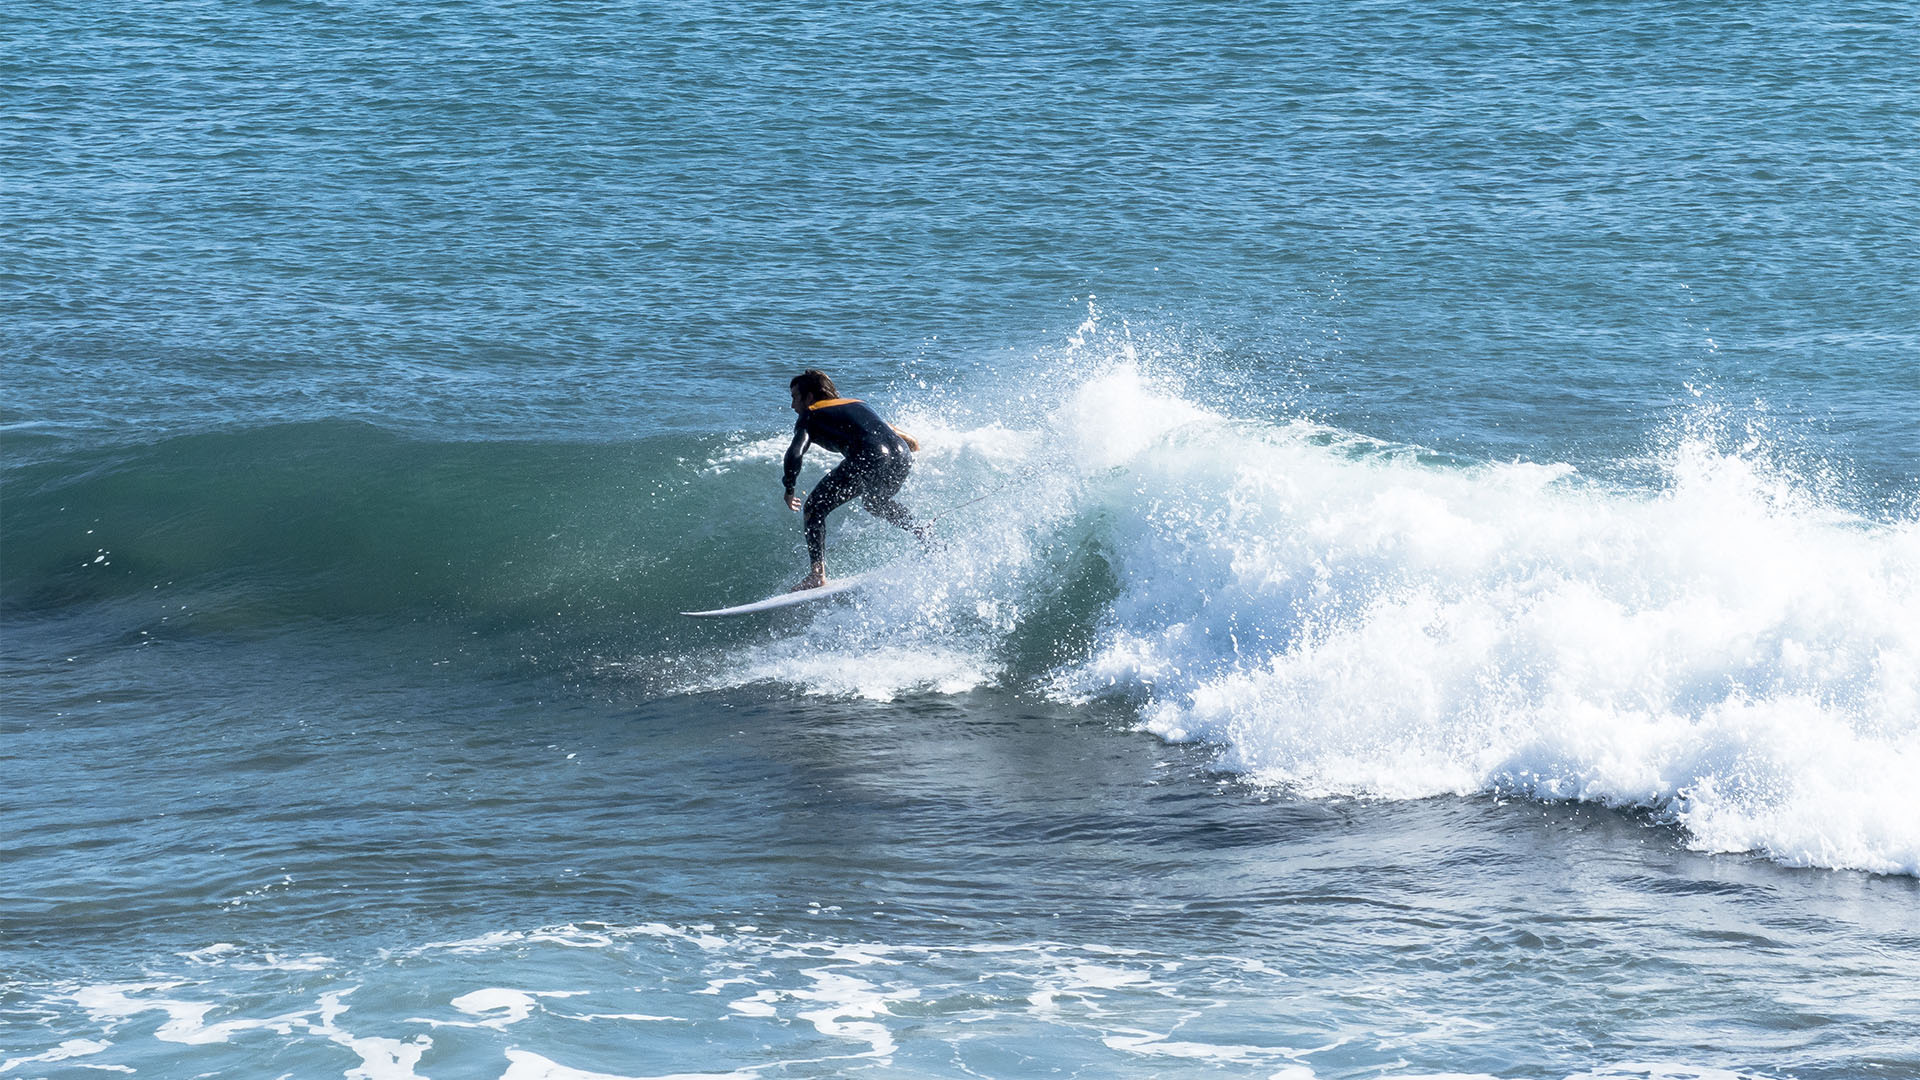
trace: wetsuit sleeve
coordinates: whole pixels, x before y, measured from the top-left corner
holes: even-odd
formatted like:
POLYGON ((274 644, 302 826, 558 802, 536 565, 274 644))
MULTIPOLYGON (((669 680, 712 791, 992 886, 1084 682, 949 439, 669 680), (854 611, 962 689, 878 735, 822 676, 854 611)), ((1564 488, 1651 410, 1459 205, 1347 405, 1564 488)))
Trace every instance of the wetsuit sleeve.
POLYGON ((792 495, 801 468, 802 458, 810 443, 804 417, 795 424, 794 439, 785 454, 783 474, 783 484, 787 494, 792 495))

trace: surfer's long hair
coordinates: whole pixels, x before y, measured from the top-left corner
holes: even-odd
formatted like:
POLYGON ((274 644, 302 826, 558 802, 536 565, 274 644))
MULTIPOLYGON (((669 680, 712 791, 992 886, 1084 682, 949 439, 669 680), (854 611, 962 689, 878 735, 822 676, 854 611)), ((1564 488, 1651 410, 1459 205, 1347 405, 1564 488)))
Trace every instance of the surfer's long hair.
POLYGON ((838 391, 830 377, 821 370, 808 368, 790 381, 790 390, 799 392, 810 401, 821 401, 839 397, 838 391))

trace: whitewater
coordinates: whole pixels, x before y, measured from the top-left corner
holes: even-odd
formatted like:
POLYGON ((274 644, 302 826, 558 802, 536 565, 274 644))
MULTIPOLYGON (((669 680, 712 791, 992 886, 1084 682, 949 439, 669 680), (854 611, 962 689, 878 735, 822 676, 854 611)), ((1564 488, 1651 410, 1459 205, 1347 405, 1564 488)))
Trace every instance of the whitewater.
MULTIPOLYGON (((970 427, 953 412, 906 403, 900 424, 927 433, 916 495, 925 504, 980 498, 949 517, 942 556, 777 640, 728 657, 698 685, 721 688, 770 678, 806 692, 890 700, 914 692, 956 693, 1009 680, 1068 704, 1115 697, 1137 711, 1139 728, 1167 740, 1215 746, 1218 768, 1302 796, 1393 800, 1474 794, 1592 802, 1678 823, 1702 851, 1755 852, 1790 865, 1920 874, 1920 804, 1910 781, 1920 761, 1920 527, 1910 518, 1877 521, 1837 507, 1815 486, 1775 470, 1755 432, 1730 431, 1703 406, 1648 452, 1652 484, 1593 481, 1560 462, 1462 462, 1304 420, 1244 419, 1182 398, 1177 373, 1156 382, 1128 345, 1069 361, 1094 374, 1024 384, 1065 388, 986 403, 966 392, 955 397, 998 418, 1023 410, 1032 425, 970 427), (1101 603, 1074 613, 1088 623, 1084 653, 1026 670, 1011 657, 1033 621, 1057 634, 1075 584, 1092 574, 1101 603)), ((775 469, 784 442, 773 438, 721 456, 711 468, 775 469)), ((856 525, 851 530, 872 548, 889 538, 856 525)))

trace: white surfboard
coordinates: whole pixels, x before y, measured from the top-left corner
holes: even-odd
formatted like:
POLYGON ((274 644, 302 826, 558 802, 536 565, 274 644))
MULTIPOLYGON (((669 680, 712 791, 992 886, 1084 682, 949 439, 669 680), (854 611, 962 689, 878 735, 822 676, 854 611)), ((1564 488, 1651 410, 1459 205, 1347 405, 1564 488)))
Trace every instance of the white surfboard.
POLYGON ((873 575, 869 573, 831 580, 826 585, 812 589, 782 593, 756 602, 714 610, 681 612, 685 617, 718 617, 748 615, 804 604, 846 593, 859 588, 870 581, 873 575))

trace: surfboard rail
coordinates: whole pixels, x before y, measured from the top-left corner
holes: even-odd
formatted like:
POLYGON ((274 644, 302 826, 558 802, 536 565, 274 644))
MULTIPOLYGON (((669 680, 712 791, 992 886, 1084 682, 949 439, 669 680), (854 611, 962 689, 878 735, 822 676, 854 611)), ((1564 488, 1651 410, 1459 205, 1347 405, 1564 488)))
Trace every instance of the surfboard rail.
POLYGON ((681 615, 689 617, 724 617, 748 615, 811 603, 850 592, 870 582, 873 576, 871 572, 832 580, 818 588, 777 594, 755 602, 723 608, 703 611, 681 611, 681 615))

